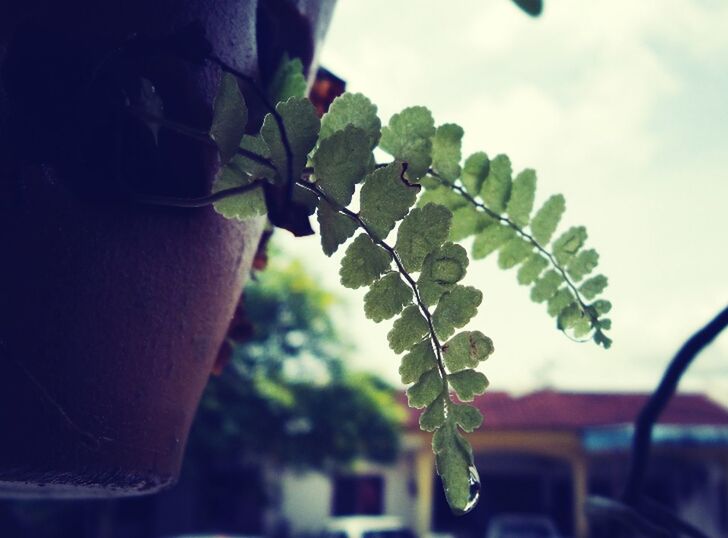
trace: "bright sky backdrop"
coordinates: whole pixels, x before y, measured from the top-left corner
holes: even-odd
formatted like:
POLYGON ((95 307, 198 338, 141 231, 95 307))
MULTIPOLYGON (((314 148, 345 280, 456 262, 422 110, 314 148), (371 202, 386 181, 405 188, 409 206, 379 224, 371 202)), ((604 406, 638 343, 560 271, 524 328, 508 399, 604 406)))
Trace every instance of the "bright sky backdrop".
MULTIPOLYGON (((438 1, 428 0, 339 0, 320 63, 347 81, 347 90, 364 93, 378 106, 383 122, 407 105, 428 105, 437 123, 454 122, 465 128, 464 155, 479 150, 510 155, 515 171, 532 166, 539 174, 537 205, 552 193, 564 193, 568 208, 561 225, 587 225, 590 244, 601 253, 600 269, 611 279, 606 297, 613 301, 613 348, 607 352, 591 344, 574 344, 558 332, 542 306, 530 302, 527 289, 516 285, 515 270, 503 273, 490 258, 470 265, 470 282, 484 291, 479 316, 470 324, 495 339, 496 353, 482 366, 494 389, 519 392, 546 387, 583 390, 651 390, 677 346, 728 302, 728 3, 723 0, 663 0, 659 2, 635 2, 628 0, 547 0, 543 16, 534 20, 507 0, 438 1)), ((362 293, 337 287, 339 256, 329 259, 322 255, 316 237, 302 240, 279 237, 286 251, 302 259, 347 303, 338 315, 343 330, 357 347, 352 357, 354 367, 372 370, 396 382, 399 359, 387 348, 386 335, 391 323, 374 324, 363 316, 362 293)), ((705 391, 728 403, 728 333, 701 356, 685 377, 681 388, 705 391)))

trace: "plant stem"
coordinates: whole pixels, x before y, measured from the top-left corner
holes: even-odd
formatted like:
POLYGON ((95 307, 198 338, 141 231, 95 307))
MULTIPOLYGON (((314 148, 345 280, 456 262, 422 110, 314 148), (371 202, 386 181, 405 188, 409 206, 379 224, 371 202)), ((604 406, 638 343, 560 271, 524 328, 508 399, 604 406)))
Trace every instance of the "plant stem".
POLYGON ((210 55, 208 59, 223 70, 248 84, 275 120, 281 135, 281 141, 286 155, 287 175, 287 189, 286 193, 288 202, 292 202, 293 193, 293 189, 296 182, 293 172, 293 153, 283 119, 273 104, 269 101, 267 96, 252 77, 232 67, 215 55, 210 55))
MULTIPOLYGON (((153 123, 182 135, 196 140, 206 145, 213 147, 217 149, 217 145, 207 132, 195 129, 183 124, 154 115, 136 107, 128 106, 126 108, 141 119, 153 123)), ((237 154, 254 161, 272 170, 276 168, 269 159, 252 151, 239 147, 236 151, 237 154)))
POLYGON ((430 169, 428 173, 439 180, 442 184, 457 192, 471 204, 485 213, 490 217, 511 228, 535 247, 561 275, 564 281, 574 295, 583 313, 588 316, 592 325, 597 331, 601 330, 597 323, 598 319, 594 314, 591 308, 586 304, 576 286, 570 279, 565 270, 557 261, 551 252, 547 250, 531 235, 511 220, 495 212, 469 194, 462 186, 449 181, 441 176, 436 172, 430 169))
POLYGON ((223 190, 205 196, 194 198, 187 198, 151 195, 140 195, 135 198, 139 203, 150 205, 164 206, 186 208, 196 208, 208 206, 229 197, 242 194, 263 186, 266 180, 257 179, 246 185, 223 190))
POLYGON ((435 350, 437 361, 438 369, 442 377, 445 390, 447 387, 447 373, 443 363, 441 346, 433 325, 432 316, 427 306, 422 300, 416 283, 404 266, 394 248, 374 234, 360 215, 343 206, 332 199, 315 184, 309 182, 299 181, 298 184, 315 194, 318 198, 322 199, 340 213, 348 217, 353 221, 367 233, 371 240, 387 251, 393 261, 413 292, 417 305, 427 322, 431 340, 435 350))
POLYGON ((623 501, 627 504, 638 506, 650 454, 652 433, 654 425, 676 390, 681 377, 698 353, 712 341, 728 324, 728 307, 725 307, 718 315, 686 341, 671 361, 657 388, 642 409, 635 423, 635 429, 629 475, 622 497, 623 501))

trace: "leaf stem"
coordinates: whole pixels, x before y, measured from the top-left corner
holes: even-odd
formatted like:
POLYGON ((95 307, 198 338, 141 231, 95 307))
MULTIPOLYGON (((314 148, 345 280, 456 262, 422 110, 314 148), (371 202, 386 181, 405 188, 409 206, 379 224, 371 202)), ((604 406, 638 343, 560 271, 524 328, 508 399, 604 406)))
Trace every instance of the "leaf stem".
POLYGON ((299 180, 298 184, 315 194, 318 198, 322 199, 340 213, 352 220, 369 236, 371 240, 387 251, 400 273, 412 290, 418 307, 426 320, 432 343, 435 349, 438 369, 443 379, 443 390, 447 390, 447 375, 442 356, 442 348, 434 328, 432 317, 428 307, 422 300, 416 283, 404 266, 394 248, 374 234, 360 215, 341 205, 331 198, 314 183, 299 180))
MULTIPOLYGON (((152 123, 155 123, 169 130, 196 140, 206 145, 217 148, 217 145, 207 132, 189 127, 189 126, 151 114, 144 110, 137 107, 128 106, 127 109, 139 118, 152 123)), ((241 147, 236 150, 237 154, 247 158, 272 170, 275 170, 273 163, 267 158, 262 155, 241 147)))
POLYGON ((286 194, 289 204, 293 199, 293 189, 296 182, 293 172, 293 153, 284 122, 283 118, 256 82, 254 78, 231 66, 215 55, 209 55, 208 60, 224 71, 232 75, 248 84, 259 99, 275 120, 281 135, 281 141, 286 155, 287 175, 287 187, 286 194))
POLYGON ((135 199, 137 202, 148 205, 164 206, 186 208, 196 208, 208 206, 229 197, 242 194, 264 185, 265 180, 257 179, 246 185, 223 190, 205 196, 194 198, 188 198, 152 195, 138 195, 135 199))
MULTIPOLYGON (((551 252, 547 250, 531 235, 511 220, 495 212, 469 194, 463 187, 444 178, 432 169, 427 172, 437 179, 444 185, 457 192, 471 204, 485 213, 490 217, 511 228, 523 238, 532 244, 549 262, 561 275, 564 281, 573 293, 582 311, 589 319, 596 331, 601 332, 601 329, 598 324, 598 318, 594 314, 593 310, 586 304, 576 286, 568 276, 565 270, 557 261, 551 252)), ((577 342, 585 342, 589 340, 583 340, 571 339, 577 342)))

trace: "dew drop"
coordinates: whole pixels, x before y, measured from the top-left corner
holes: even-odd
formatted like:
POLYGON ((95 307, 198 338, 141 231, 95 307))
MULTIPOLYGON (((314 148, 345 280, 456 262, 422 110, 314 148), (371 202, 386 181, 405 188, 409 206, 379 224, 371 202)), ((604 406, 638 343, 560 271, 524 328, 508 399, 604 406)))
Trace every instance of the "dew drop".
POLYGON ((479 501, 481 486, 479 475, 475 466, 471 464, 468 469, 470 490, 469 493, 468 501, 462 509, 452 508, 451 509, 454 514, 458 516, 467 514, 473 510, 479 501))

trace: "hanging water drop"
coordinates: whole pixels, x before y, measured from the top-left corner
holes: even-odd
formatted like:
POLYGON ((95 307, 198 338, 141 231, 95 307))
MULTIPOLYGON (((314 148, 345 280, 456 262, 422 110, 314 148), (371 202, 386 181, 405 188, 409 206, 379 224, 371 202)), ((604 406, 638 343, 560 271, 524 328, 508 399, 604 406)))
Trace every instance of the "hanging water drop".
POLYGON ((467 514, 474 509, 478 502, 480 496, 481 484, 478 472, 475 466, 471 464, 468 468, 469 492, 468 500, 463 509, 451 507, 453 513, 458 516, 467 514))

